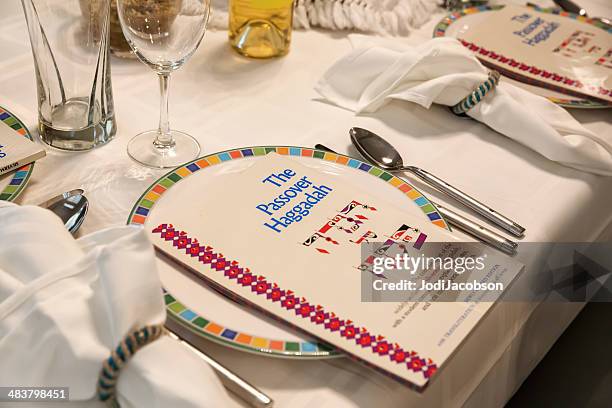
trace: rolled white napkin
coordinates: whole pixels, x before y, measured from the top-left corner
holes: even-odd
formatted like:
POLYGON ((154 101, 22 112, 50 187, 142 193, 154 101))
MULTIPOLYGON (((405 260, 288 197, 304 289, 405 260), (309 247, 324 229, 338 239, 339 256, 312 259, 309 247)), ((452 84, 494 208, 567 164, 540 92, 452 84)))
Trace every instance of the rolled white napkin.
MULTIPOLYGON (((353 43, 357 42, 359 47, 335 63, 323 76, 315 86, 315 90, 330 102, 358 113, 375 111, 394 98, 416 103, 426 108, 435 103, 451 106, 459 102, 488 78, 488 70, 454 38, 435 38, 415 47, 408 46, 397 40, 390 39, 362 40, 362 37, 353 37, 353 43)), ((502 77, 499 86, 466 114, 487 125, 498 132, 530 148, 549 159, 582 171, 608 176, 612 176, 612 135, 596 135, 585 128, 563 109, 544 98, 504 82, 502 77)))
MULTIPOLYGON (((49 211, 36 207, 21 207, 0 201, 0 353, 1 357, 0 382, 3 386, 44 386, 69 387, 70 400, 95 400, 97 379, 103 363, 129 330, 164 322, 166 317, 153 248, 142 229, 127 227, 106 229, 75 241, 56 216, 49 211)), ((118 382, 118 399, 122 407, 166 407, 195 408, 229 406, 231 402, 219 380, 211 368, 178 342, 164 336, 137 352, 122 370, 118 382)))

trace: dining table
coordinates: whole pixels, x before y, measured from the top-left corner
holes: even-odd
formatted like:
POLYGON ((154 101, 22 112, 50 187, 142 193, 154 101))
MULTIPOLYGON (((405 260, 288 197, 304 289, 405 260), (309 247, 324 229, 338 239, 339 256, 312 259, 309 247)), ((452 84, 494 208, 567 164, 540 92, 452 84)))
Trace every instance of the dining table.
MULTIPOLYGON (((372 130, 392 143, 410 164, 427 169, 527 227, 521 242, 586 242, 612 239, 612 178, 574 170, 551 161, 474 120, 455 116, 443 105, 429 108, 395 100, 374 113, 357 115, 322 100, 312 87, 329 67, 352 49, 348 31, 329 31, 315 28, 293 32, 290 54, 282 58, 258 60, 241 57, 230 47, 226 30, 210 30, 189 62, 173 74, 170 89, 170 126, 195 136, 202 147, 202 155, 244 146, 314 146, 318 142, 346 155, 356 155, 349 138, 349 128, 356 126, 372 130)), ((504 406, 584 306, 583 302, 550 302, 526 299, 513 302, 497 302, 446 362, 423 392, 415 391, 348 358, 314 359, 286 359, 245 352, 192 336, 198 346, 272 397, 277 407, 483 407, 504 406)), ((20 204, 36 204, 67 190, 82 188, 90 202, 89 214, 79 232, 81 236, 107 227, 125 224, 131 209, 143 192, 166 171, 144 167, 128 158, 125 147, 133 135, 156 126, 159 96, 156 74, 137 60, 112 57, 111 70, 117 133, 111 143, 86 152, 67 152, 46 147, 47 156, 36 164, 29 184, 16 202, 20 204)), ((26 23, 19 0, 3 0, 0 11, 0 105, 20 118, 35 136, 37 126, 37 102, 35 73, 26 23)), ((526 267, 513 286, 517 291, 532 287, 546 270, 546 254, 533 251, 522 252, 520 244, 516 258, 526 267)), ((568 109, 575 118, 592 132, 612 138, 612 109, 568 109)), ((435 26, 449 11, 439 8, 427 23, 396 41, 416 45, 431 38, 435 26)), ((476 217, 407 173, 405 177, 426 195, 461 214, 476 217)), ((612 16, 612 5, 606 0, 579 0, 592 16, 612 16)), ((495 4, 523 4, 518 1, 502 1, 495 4)), ((535 1, 542 6, 553 6, 553 2, 535 1)), ((244 406, 241 400, 233 398, 234 406, 244 406)), ((458 237, 470 240, 456 230, 458 237)))

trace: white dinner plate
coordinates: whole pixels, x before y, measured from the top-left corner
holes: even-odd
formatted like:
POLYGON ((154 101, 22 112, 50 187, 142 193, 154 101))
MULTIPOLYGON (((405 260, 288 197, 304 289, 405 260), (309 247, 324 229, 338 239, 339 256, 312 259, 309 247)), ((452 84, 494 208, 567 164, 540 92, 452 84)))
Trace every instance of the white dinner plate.
MULTIPOLYGON (((173 170, 158 180, 146 190, 136 203, 128 219, 128 223, 147 227, 147 217, 157 208, 165 206, 164 198, 173 196, 187 203, 192 199, 195 191, 205 192, 213 184, 223 182, 219 175, 242 172, 268 153, 273 152, 290 156, 304 165, 325 173, 343 183, 358 185, 363 189, 395 206, 400 206, 443 228, 448 228, 447 224, 427 198, 406 182, 382 170, 350 157, 305 148, 282 146, 244 148, 213 154, 193 161, 173 170)), ((330 347, 229 300, 206 285, 176 264, 160 255, 159 265, 162 282, 165 289, 165 301, 169 316, 195 333, 219 343, 242 350, 274 356, 293 358, 326 358, 342 355, 330 347)))

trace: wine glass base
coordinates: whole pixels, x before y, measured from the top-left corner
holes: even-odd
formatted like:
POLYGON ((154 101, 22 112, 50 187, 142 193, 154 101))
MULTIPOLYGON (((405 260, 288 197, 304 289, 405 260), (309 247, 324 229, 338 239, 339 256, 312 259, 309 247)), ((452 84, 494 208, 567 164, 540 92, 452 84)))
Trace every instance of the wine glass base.
POLYGON ((180 131, 172 130, 169 132, 174 141, 174 145, 170 147, 156 146, 154 143, 158 135, 158 130, 151 130, 139 134, 132 138, 128 144, 127 150, 130 157, 137 162, 143 165, 154 168, 173 168, 193 160, 199 156, 200 152, 200 146, 196 139, 189 135, 180 131))

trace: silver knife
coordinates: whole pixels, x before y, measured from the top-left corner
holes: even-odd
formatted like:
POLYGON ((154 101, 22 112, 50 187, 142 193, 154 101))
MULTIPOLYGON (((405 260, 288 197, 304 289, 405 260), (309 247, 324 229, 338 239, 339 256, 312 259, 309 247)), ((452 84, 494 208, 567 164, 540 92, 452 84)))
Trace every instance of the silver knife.
POLYGON ((518 246, 518 243, 510 240, 483 226, 464 217, 445 207, 444 207, 437 203, 432 202, 442 216, 453 226, 471 235, 509 255, 514 255, 518 246))
POLYGON ((566 11, 583 16, 586 16, 586 10, 570 0, 553 0, 553 2, 559 6, 562 10, 566 11))
MULTIPOLYGON (((436 203, 432 203, 437 207, 441 215, 453 226, 480 240, 509 255, 515 255, 518 244, 479 224, 447 208, 443 207, 436 203)), ((326 151, 338 154, 331 149, 321 144, 316 144, 315 148, 319 150, 326 151)))
POLYGON ((205 353, 187 339, 181 337, 166 325, 166 329, 169 336, 175 340, 181 343, 208 364, 220 375, 220 379, 223 385, 229 390, 241 398, 251 406, 257 408, 269 408, 273 407, 273 400, 264 393, 243 379, 237 374, 227 368, 205 353))

